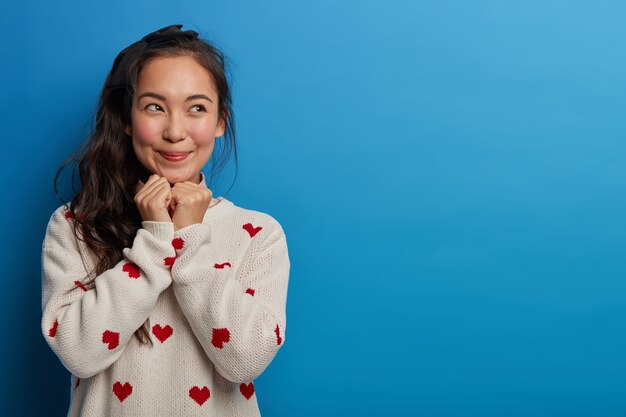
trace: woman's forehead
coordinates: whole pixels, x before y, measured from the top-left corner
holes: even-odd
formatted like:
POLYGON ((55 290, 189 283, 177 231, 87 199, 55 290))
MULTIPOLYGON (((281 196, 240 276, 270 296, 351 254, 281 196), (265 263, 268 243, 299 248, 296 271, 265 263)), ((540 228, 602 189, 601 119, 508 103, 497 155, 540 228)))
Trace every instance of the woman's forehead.
POLYGON ((182 97, 186 98, 190 95, 197 95, 202 94, 215 97, 217 94, 213 77, 210 72, 196 61, 193 57, 187 56, 169 56, 154 58, 147 62, 142 69, 139 74, 137 86, 137 93, 138 97, 147 91, 152 92, 164 97, 182 97))

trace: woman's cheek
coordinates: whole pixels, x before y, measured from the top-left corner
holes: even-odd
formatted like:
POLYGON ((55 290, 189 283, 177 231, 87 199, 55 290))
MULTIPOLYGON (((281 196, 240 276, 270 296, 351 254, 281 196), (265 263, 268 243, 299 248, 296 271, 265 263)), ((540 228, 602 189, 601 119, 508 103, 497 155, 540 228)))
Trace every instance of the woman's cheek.
POLYGON ((200 123, 194 126, 189 130, 190 135, 198 145, 209 144, 214 138, 215 126, 210 123, 200 123))
POLYGON ((161 136, 162 128, 158 120, 152 120, 143 118, 139 118, 136 122, 133 129, 135 138, 143 144, 147 144, 155 142, 161 136))

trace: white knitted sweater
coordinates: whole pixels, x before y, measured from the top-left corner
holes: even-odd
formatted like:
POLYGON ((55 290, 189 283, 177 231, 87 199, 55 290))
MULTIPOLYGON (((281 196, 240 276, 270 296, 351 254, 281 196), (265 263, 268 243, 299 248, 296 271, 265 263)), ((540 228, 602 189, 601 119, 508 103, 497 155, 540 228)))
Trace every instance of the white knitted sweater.
MULTIPOLYGON (((238 207, 223 197, 213 199, 201 224, 191 225, 174 232, 173 223, 145 221, 137 232, 131 248, 123 248, 124 257, 116 266, 97 276, 93 290, 82 284, 92 278, 95 259, 84 243, 74 237, 71 227, 72 218, 63 204, 50 217, 42 247, 42 332, 48 344, 71 374, 69 416, 260 416, 253 380, 264 371, 285 341, 286 319, 286 301, 290 264, 285 233, 279 223, 268 214, 238 207), (153 346, 141 343, 133 334, 149 318, 153 346)), ((206 187, 203 174, 200 183, 206 187)))

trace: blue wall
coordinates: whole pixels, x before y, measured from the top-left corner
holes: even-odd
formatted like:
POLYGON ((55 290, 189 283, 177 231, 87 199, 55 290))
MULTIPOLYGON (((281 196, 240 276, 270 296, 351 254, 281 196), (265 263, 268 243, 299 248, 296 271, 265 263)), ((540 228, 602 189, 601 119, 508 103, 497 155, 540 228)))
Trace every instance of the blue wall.
MULTIPOLYGON (((110 1, 87 4, 83 1, 16 3, 3 6, 2 95, 3 258, 7 268, 1 297, 2 415, 64 416, 68 405, 69 375, 45 343, 40 331, 40 246, 50 213, 60 205, 51 186, 55 171, 87 132, 101 84, 117 52, 149 31, 179 22, 217 42, 232 59, 236 118, 240 144, 240 171, 228 198, 240 206, 267 212, 279 220, 287 233, 292 265, 286 345, 256 384, 263 416, 626 416, 626 266, 624 262, 626 220, 626 4, 618 1, 328 1, 181 1, 110 1)), ((224 195, 235 175, 230 170, 213 195, 224 195)))

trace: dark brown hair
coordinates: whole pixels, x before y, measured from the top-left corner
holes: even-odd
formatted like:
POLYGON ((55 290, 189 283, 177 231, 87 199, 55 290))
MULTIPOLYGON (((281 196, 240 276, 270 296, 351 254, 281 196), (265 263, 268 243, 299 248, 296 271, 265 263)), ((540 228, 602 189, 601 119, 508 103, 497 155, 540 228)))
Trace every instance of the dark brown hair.
MULTIPOLYGON (((174 34, 166 40, 128 57, 122 79, 126 80, 124 88, 113 88, 111 83, 113 71, 108 74, 100 94, 94 126, 89 136, 73 154, 64 161, 57 171, 54 181, 54 189, 61 202, 65 203, 57 188, 57 182, 62 171, 71 163, 75 164, 72 171, 72 189, 74 194, 69 209, 72 219, 74 235, 86 244, 97 260, 95 268, 82 283, 88 288, 95 288, 95 278, 111 268, 123 259, 122 250, 131 246, 142 221, 134 200, 136 185, 139 180, 146 181, 151 174, 139 161, 134 152, 131 139, 124 131, 124 126, 131 122, 132 102, 141 70, 152 58, 167 56, 191 56, 211 74, 219 97, 218 110, 220 115, 226 122, 225 136, 215 143, 210 175, 206 185, 222 170, 233 151, 235 158, 235 178, 238 165, 233 110, 229 83, 226 72, 226 58, 223 53, 207 40, 174 34), (77 169, 81 180, 81 190, 76 192, 74 181, 77 169), (217 162, 214 157, 219 148, 217 162)), ((142 343, 153 343, 149 336, 150 326, 149 319, 134 333, 142 343)))

